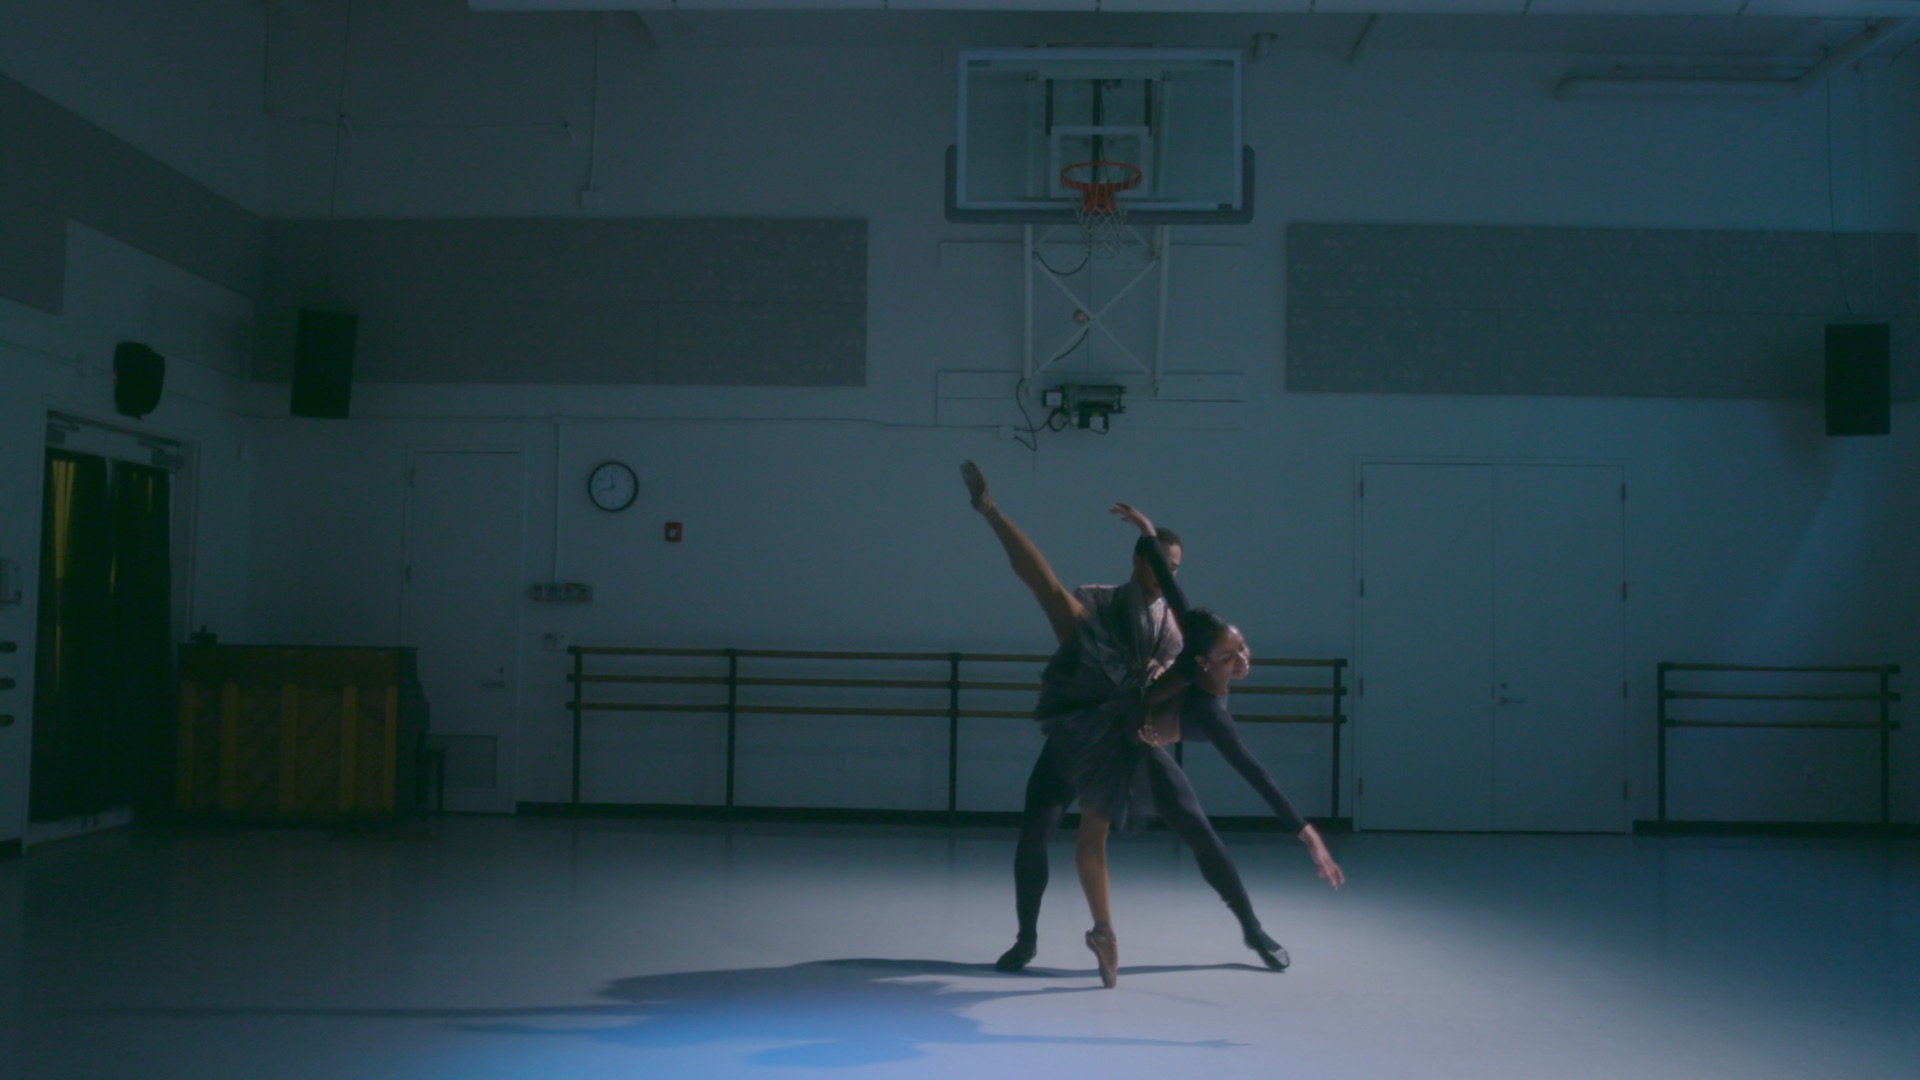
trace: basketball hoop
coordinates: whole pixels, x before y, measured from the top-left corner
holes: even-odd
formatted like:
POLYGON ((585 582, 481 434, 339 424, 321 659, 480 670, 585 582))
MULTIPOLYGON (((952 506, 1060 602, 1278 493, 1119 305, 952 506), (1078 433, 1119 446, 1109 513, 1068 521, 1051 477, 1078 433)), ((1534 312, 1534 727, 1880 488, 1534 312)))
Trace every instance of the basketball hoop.
POLYGON ((1076 211, 1076 219, 1082 231, 1083 242, 1089 255, 1112 256, 1123 243, 1122 231, 1125 225, 1126 211, 1116 198, 1119 192, 1133 189, 1142 183, 1144 175, 1140 167, 1122 162, 1094 160, 1072 164, 1061 170, 1060 179, 1062 185, 1080 193, 1080 201, 1076 211))

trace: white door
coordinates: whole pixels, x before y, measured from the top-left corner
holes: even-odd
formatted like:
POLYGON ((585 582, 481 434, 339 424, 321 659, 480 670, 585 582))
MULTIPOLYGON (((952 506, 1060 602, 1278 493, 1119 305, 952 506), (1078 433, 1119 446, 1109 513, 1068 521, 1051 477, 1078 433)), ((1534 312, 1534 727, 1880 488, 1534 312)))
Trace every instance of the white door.
POLYGON ((513 746, 523 542, 523 471, 520 455, 509 452, 416 451, 410 458, 403 641, 417 649, 419 671, 430 710, 430 734, 446 748, 446 808, 453 811, 510 812, 514 809, 513 746))
POLYGON ((1367 829, 1617 831, 1627 824, 1623 798, 1622 606, 1623 554, 1620 470, 1616 467, 1368 464, 1362 474, 1358 674, 1360 681, 1357 825, 1367 829))
POLYGON ((1622 473, 1617 467, 1502 467, 1495 475, 1495 582, 1494 828, 1525 831, 1622 831, 1628 824, 1624 798, 1623 603, 1622 473))
POLYGON ((1363 470, 1360 676, 1363 680, 1359 722, 1357 826, 1368 829, 1489 830, 1492 826, 1492 722, 1486 699, 1492 659, 1492 474, 1489 468, 1439 465, 1366 465, 1363 470))

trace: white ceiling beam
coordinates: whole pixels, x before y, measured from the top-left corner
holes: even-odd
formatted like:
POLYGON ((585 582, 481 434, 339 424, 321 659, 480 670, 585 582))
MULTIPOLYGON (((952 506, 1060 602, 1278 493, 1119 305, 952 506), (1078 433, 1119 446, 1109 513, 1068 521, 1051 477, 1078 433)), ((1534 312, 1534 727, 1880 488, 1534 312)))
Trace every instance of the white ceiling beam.
POLYGON ((1752 17, 1809 17, 1838 19, 1911 17, 1920 15, 1920 3, 1915 0, 1749 0, 1741 14, 1752 17))
POLYGON ((1544 16, 1563 15, 1663 16, 1676 15, 1703 17, 1739 16, 1748 0, 1532 0, 1527 14, 1544 16))
POLYGON ((1085 12, 1174 14, 1187 13, 1402 15, 1526 15, 1750 17, 1800 17, 1847 19, 1920 16, 1920 0, 468 0, 469 9, 478 12, 698 11, 703 12, 894 10, 961 12, 1085 12))
POLYGON ((674 0, 468 0, 469 9, 476 12, 553 12, 632 11, 651 12, 674 10, 674 0))
POLYGON ((866 10, 879 11, 885 7, 883 0, 805 0, 804 4, 791 0, 676 0, 670 6, 677 11, 691 13, 722 12, 785 12, 866 10))
POLYGON ((989 13, 1093 13, 1098 10, 1098 0, 888 0, 886 7, 894 11, 928 11, 989 13))
POLYGON ((1380 15, 1519 15, 1525 12, 1527 0, 1315 0, 1313 12, 1320 14, 1380 15))
POLYGON ((1174 7, 1169 0, 1099 0, 1100 12, 1118 14, 1128 13, 1157 14, 1174 10, 1207 14, 1307 14, 1310 10, 1314 0, 1197 0, 1174 7))

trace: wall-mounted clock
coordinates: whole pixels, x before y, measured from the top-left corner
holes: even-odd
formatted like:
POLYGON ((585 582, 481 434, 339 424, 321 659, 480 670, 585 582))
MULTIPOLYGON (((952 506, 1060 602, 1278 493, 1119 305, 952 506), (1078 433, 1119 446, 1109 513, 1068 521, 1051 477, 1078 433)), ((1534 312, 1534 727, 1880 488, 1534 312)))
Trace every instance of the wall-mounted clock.
POLYGON ((628 465, 615 461, 608 461, 595 467, 589 475, 588 484, 588 493, 594 505, 605 511, 616 512, 630 507, 637 497, 638 485, 637 476, 628 465))

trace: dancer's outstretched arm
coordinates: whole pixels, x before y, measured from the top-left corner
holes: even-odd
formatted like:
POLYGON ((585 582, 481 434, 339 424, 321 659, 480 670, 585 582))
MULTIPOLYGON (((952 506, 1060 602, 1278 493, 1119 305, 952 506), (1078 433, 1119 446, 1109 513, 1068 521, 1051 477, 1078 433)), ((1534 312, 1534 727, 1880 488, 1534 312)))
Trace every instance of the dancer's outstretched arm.
POLYGON ((1213 698, 1205 724, 1208 738, 1225 759, 1266 801, 1283 823, 1294 830, 1314 861, 1318 874, 1337 890, 1344 881, 1344 874, 1315 827, 1307 822, 1273 780, 1270 774, 1245 745, 1220 698, 1213 698))
POLYGON ((1086 616, 1085 607, 1057 579, 1044 557, 1024 532, 1000 511, 988 490, 984 474, 974 462, 968 460, 960 467, 973 507, 985 517, 999 539, 1019 580, 1029 588, 1039 603, 1059 643, 1063 645, 1074 639, 1078 622, 1086 616))
POLYGON ((1128 504, 1116 501, 1110 508, 1110 513, 1138 529, 1144 538, 1155 542, 1141 550, 1153 573, 1169 610, 1176 619, 1184 619, 1189 610, 1189 605, 1174 575, 1155 526, 1143 512, 1128 504))
MULTIPOLYGON (((1222 700, 1214 696, 1209 706, 1184 713, 1206 729, 1208 737, 1227 761, 1268 803, 1282 822, 1294 829, 1315 863, 1318 874, 1337 890, 1345 881, 1344 874, 1315 827, 1308 823, 1274 782, 1270 774, 1245 745, 1222 700)), ((1157 544, 1149 549, 1149 562, 1160 583, 1170 609, 1178 616, 1184 616, 1190 608, 1157 544)), ((1144 513, 1127 504, 1116 502, 1111 510, 1114 514, 1139 529, 1143 536, 1156 537, 1154 526, 1144 513)))

